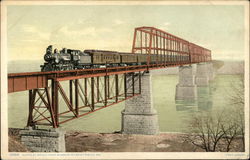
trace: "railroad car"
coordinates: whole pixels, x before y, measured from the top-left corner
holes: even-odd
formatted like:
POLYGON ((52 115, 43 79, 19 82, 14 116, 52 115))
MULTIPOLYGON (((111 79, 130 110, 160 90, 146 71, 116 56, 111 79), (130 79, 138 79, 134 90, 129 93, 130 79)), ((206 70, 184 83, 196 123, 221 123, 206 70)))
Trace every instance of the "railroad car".
POLYGON ((138 54, 137 56, 137 60, 138 64, 144 65, 145 63, 146 65, 147 60, 147 56, 144 54, 138 54))
POLYGON ((104 65, 108 64, 106 65, 113 64, 111 65, 118 64, 119 64, 121 60, 120 58, 121 58, 119 54, 116 53, 118 52, 110 51, 94 50, 86 50, 83 52, 89 54, 89 55, 91 58, 91 64, 94 65, 98 66, 100 65, 104 65))
POLYGON ((120 64, 122 64, 125 65, 123 64, 130 65, 136 65, 138 62, 138 54, 124 53, 119 53, 119 54, 121 58, 120 64))

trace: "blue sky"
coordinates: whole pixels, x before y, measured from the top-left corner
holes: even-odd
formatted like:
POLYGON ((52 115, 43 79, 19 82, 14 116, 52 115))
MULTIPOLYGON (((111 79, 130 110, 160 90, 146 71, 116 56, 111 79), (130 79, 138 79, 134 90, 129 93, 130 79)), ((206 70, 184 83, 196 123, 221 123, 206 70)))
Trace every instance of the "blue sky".
POLYGON ((170 33, 209 49, 212 50, 213 58, 215 59, 230 60, 235 59, 240 60, 244 59, 244 6, 240 5, 60 5, 41 5, 37 6, 33 5, 26 6, 18 5, 13 5, 7 7, 7 25, 8 55, 8 60, 36 60, 43 59, 43 55, 47 46, 51 44, 55 45, 59 49, 64 47, 83 50, 86 49, 102 49, 131 52, 134 28, 142 26, 151 26, 162 29, 170 33))

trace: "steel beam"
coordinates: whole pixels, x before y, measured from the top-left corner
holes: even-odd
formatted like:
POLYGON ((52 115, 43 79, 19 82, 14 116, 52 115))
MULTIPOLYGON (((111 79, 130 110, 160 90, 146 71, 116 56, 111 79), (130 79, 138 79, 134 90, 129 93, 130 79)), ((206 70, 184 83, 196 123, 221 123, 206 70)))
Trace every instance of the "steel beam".
POLYGON ((97 91, 97 102, 101 101, 100 100, 100 96, 99 85, 99 77, 97 77, 96 81, 97 81, 96 85, 97 91))
POLYGON ((54 111, 52 107, 52 104, 49 92, 48 87, 46 87, 45 90, 46 95, 49 107, 49 109, 48 109, 50 113, 52 124, 52 125, 55 129, 57 125, 56 124, 55 116, 54 111))
MULTIPOLYGON (((67 105, 69 109, 69 110, 73 112, 74 109, 72 104, 71 104, 69 99, 66 94, 59 82, 57 83, 58 87, 58 90, 62 96, 63 99, 67 105)), ((78 103, 78 100, 76 100, 74 101, 78 103)))
POLYGON ((32 126, 33 124, 33 106, 35 99, 35 92, 34 92, 31 90, 29 90, 29 113, 28 117, 27 126, 32 126))
POLYGON ((95 104, 94 106, 95 102, 95 98, 94 94, 95 96, 94 85, 94 77, 92 77, 91 80, 91 106, 92 112, 95 108, 95 104))
POLYGON ((135 80, 134 71, 132 74, 132 94, 134 97, 135 93, 135 80))
POLYGON ((141 94, 141 72, 139 72, 139 94, 141 94))
POLYGON ((79 84, 79 80, 77 78, 75 81, 75 112, 77 117, 79 114, 79 99, 78 101, 79 93, 79 89, 78 88, 79 84))
POLYGON ((115 90, 116 98, 116 102, 118 102, 119 90, 119 86, 118 75, 115 75, 115 86, 116 92, 115 90))
POLYGON ((87 103, 88 101, 87 97, 88 99, 87 87, 87 78, 84 79, 84 83, 85 95, 85 106, 86 106, 89 104, 87 103))
POLYGON ((127 75, 128 74, 124 73, 124 93, 126 99, 127 97, 127 75))
POLYGON ((8 74, 8 93, 16 92, 21 91, 30 90, 38 88, 42 88, 47 87, 48 78, 48 74, 41 74, 37 73, 33 75, 29 73, 23 73, 15 74, 11 73, 13 74, 8 74))
POLYGON ((55 81, 53 78, 52 81, 52 106, 54 107, 52 107, 54 111, 55 123, 56 124, 55 128, 57 128, 59 125, 59 121, 58 112, 59 114, 58 110, 59 112, 58 107, 58 81, 55 81))
POLYGON ((107 98, 108 100, 107 95, 107 76, 104 76, 104 103, 106 107, 107 103, 107 98))
POLYGON ((71 105, 73 105, 73 86, 72 88, 73 83, 72 80, 69 80, 69 87, 70 101, 71 105))
POLYGON ((108 74, 107 76, 107 97, 109 100, 110 96, 110 78, 108 74))

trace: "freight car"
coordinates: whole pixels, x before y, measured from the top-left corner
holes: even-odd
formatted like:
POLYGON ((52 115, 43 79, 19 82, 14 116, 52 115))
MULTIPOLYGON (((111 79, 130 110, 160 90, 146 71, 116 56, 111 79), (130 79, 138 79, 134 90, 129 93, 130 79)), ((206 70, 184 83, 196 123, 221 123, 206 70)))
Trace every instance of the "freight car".
POLYGON ((192 43, 190 43, 188 49, 186 49, 186 52, 176 51, 169 51, 165 54, 136 54, 120 52, 113 51, 97 50, 85 50, 83 51, 63 48, 63 49, 59 51, 55 48, 53 53, 53 49, 52 45, 48 46, 45 53, 44 58, 45 62, 44 65, 41 65, 41 71, 51 71, 66 70, 81 69, 92 68, 111 67, 118 66, 139 65, 143 65, 147 64, 149 58, 149 64, 156 64, 180 62, 187 63, 194 63, 198 62, 207 61, 205 55, 211 55, 210 50, 203 48, 192 43))

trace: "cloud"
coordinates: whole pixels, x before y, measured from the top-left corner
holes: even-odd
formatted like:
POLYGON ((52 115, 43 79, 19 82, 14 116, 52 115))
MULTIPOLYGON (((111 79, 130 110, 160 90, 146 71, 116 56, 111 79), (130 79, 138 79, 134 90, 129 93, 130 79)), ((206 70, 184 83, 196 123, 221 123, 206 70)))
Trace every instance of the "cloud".
POLYGON ((169 26, 171 24, 168 22, 163 23, 164 26, 169 26))
POLYGON ((21 32, 24 32, 25 33, 25 37, 23 37, 22 41, 28 41, 32 42, 33 41, 37 41, 42 40, 40 41, 49 40, 50 36, 50 33, 45 32, 39 29, 34 26, 30 25, 22 25, 21 28, 21 32))
POLYGON ((115 26, 116 25, 120 25, 126 23, 124 21, 117 19, 115 20, 114 21, 115 26))
POLYGON ((84 35, 88 35, 95 36, 96 34, 95 28, 93 27, 89 27, 78 30, 73 30, 71 29, 67 26, 63 26, 60 30, 59 28, 59 33, 64 34, 66 36, 75 36, 84 35))
POLYGON ((168 22, 164 22, 160 27, 159 25, 159 29, 161 29, 165 31, 167 31, 169 29, 170 23, 168 22))
POLYGON ((31 25, 22 25, 22 31, 25 32, 33 33, 38 31, 37 28, 31 25))
POLYGON ((104 28, 90 27, 82 27, 78 29, 76 28, 74 28, 70 26, 63 26, 60 30, 59 28, 59 33, 64 35, 65 36, 70 37, 74 36, 72 37, 86 36, 90 36, 94 37, 98 35, 99 34, 108 32, 112 32, 113 31, 109 28, 106 28, 102 27, 104 28))

